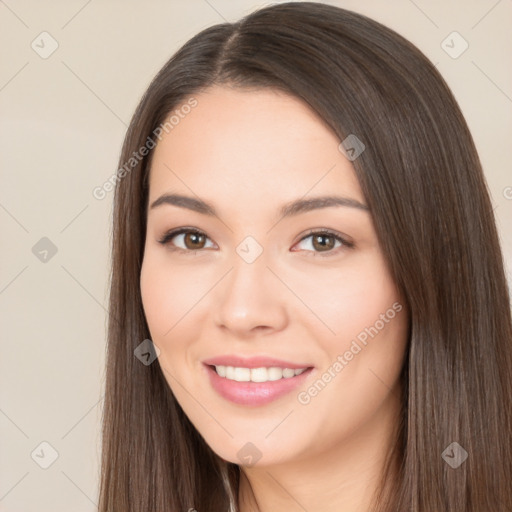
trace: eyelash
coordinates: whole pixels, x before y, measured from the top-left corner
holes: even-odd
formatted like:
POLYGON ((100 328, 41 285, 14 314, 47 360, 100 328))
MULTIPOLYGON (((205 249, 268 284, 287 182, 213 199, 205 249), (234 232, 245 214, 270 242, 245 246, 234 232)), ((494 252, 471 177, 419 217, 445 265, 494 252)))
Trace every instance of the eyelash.
MULTIPOLYGON (((296 243, 299 243, 308 238, 315 235, 327 235, 342 243, 342 247, 334 248, 326 252, 318 251, 305 251, 308 252, 313 252, 312 256, 328 257, 338 253, 337 249, 349 248, 347 249, 354 248, 354 243, 347 240, 338 233, 327 229, 322 230, 310 230, 296 243)), ((203 232, 193 228, 183 228, 179 228, 166 232, 158 242, 163 245, 169 245, 170 250, 181 252, 190 255, 190 253, 196 254, 195 253, 203 251, 205 249, 190 250, 192 249, 183 249, 179 247, 171 246, 169 243, 172 238, 184 233, 192 233, 198 235, 208 236, 203 232)))

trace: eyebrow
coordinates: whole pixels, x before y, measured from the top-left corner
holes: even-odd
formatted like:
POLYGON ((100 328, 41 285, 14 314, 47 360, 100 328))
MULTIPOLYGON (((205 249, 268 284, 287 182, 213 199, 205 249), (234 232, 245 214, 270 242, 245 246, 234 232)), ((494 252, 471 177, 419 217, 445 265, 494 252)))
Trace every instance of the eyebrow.
MULTIPOLYGON (((339 206, 349 207, 365 211, 369 211, 368 206, 354 199, 340 196, 320 196, 307 199, 297 199, 282 206, 280 210, 281 217, 288 217, 318 209, 339 206)), ((162 205, 172 205, 188 209, 209 216, 218 216, 214 207, 210 204, 202 200, 179 194, 164 194, 157 199, 150 205, 150 209, 156 208, 162 205)))

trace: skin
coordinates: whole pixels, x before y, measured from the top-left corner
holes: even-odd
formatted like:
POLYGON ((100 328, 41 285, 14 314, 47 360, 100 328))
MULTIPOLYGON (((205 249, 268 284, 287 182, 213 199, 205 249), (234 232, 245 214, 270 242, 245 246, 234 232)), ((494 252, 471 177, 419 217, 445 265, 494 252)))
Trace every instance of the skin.
POLYGON ((390 445, 399 412, 399 378, 407 342, 407 311, 385 264, 369 211, 346 206, 322 208, 281 219, 280 206, 296 199, 336 194, 366 204, 351 162, 338 148, 341 141, 309 107, 296 98, 268 89, 252 90, 215 86, 194 96, 199 104, 161 139, 154 151, 149 184, 149 205, 165 193, 179 193, 210 202, 218 212, 217 218, 168 204, 148 209, 147 232, 140 282, 143 305, 153 341, 160 351, 158 360, 167 381, 183 410, 214 452, 244 469, 239 493, 242 511, 366 511, 382 473, 384 458, 390 445), (234 404, 219 396, 210 384, 202 360, 225 354, 273 357, 315 367, 302 387, 269 404, 257 407, 234 404), (362 348, 306 405, 298 401, 298 393, 311 387, 351 346, 352 341, 366 328, 374 325, 397 302, 404 306, 362 348), (256 239, 264 252, 249 264, 235 250, 248 235, 256 239), (327 236, 324 252, 308 233, 308 229, 337 231, 355 245, 349 247, 327 236), (177 235, 165 246, 158 242, 169 229, 190 226, 206 234, 205 240, 190 239, 190 235, 177 235), (236 453, 250 441, 262 456, 254 465, 244 465, 236 453))

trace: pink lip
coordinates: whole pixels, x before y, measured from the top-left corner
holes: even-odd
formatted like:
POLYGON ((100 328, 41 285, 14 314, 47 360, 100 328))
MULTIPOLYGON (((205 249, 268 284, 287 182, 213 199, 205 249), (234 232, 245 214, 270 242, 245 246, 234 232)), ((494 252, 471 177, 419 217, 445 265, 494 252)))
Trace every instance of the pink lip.
POLYGON ((247 358, 239 356, 229 355, 220 356, 209 359, 203 361, 204 364, 208 365, 242 367, 246 368, 275 367, 295 369, 306 368, 313 366, 306 363, 307 364, 298 364, 287 361, 262 356, 250 357, 247 358))
POLYGON ((284 361, 265 357, 243 358, 235 356, 222 356, 203 361, 213 388, 220 396, 236 404, 251 406, 261 406, 269 403, 289 393, 299 386, 307 379, 313 368, 307 365, 299 365, 284 361), (301 374, 290 378, 283 378, 279 380, 260 383, 250 382, 239 382, 222 377, 218 375, 212 365, 236 366, 248 368, 269 367, 276 367, 296 369, 301 368, 309 368, 301 374))

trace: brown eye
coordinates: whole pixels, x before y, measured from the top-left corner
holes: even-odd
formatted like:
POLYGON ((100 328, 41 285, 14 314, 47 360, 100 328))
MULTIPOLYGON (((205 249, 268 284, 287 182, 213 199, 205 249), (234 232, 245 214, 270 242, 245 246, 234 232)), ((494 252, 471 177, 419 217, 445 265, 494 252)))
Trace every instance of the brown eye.
POLYGON ((339 234, 334 232, 323 230, 318 230, 316 231, 310 231, 307 235, 302 238, 298 244, 299 249, 304 250, 314 256, 318 254, 328 256, 338 254, 340 250, 346 249, 354 247, 354 243, 347 240, 339 234))
MULTIPOLYGON (((170 249, 184 252, 186 253, 201 250, 207 248, 206 244, 209 239, 204 233, 193 229, 179 228, 180 229, 172 230, 165 234, 159 243, 163 245, 168 245, 170 249)), ((214 246, 210 243, 210 247, 214 246)))
POLYGON ((314 248, 320 252, 329 250, 335 247, 335 237, 331 235, 327 234, 315 234, 312 238, 312 244, 314 248))
POLYGON ((184 237, 184 242, 186 247, 191 250, 202 249, 204 245, 206 239, 205 235, 194 232, 187 232, 184 237))

